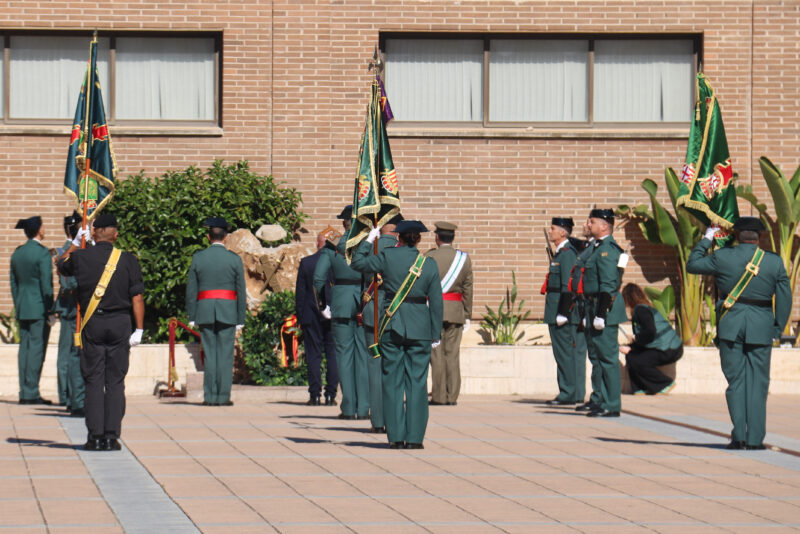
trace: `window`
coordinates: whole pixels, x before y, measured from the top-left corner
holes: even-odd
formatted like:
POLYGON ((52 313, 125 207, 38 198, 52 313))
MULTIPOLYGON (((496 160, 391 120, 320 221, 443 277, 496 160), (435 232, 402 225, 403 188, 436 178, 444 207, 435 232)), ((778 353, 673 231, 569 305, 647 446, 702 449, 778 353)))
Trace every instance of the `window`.
MULTIPOLYGON (((98 36, 98 70, 108 122, 117 125, 132 124, 219 126, 219 63, 221 35, 119 33, 107 34, 98 36)), ((73 118, 81 85, 86 71, 91 37, 84 34, 12 34, 5 36, 5 50, 0 87, 0 100, 3 104, 2 115, 4 123, 60 124, 73 118)))
POLYGON ((385 83, 397 122, 458 123, 479 123, 483 127, 536 125, 574 127, 610 127, 632 125, 682 125, 689 119, 693 105, 694 78, 700 46, 699 36, 506 36, 401 35, 382 35, 381 45, 386 61, 385 83))

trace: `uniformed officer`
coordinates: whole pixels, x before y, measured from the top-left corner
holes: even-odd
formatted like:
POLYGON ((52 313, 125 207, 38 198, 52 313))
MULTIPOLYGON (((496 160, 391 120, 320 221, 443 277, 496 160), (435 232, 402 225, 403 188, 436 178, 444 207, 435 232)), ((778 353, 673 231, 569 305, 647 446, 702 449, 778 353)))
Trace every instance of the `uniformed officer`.
POLYGON ((88 238, 88 230, 81 228, 69 248, 57 262, 59 272, 65 276, 74 276, 77 283, 78 302, 82 311, 82 333, 81 368, 86 388, 85 407, 88 436, 84 449, 89 450, 120 450, 121 421, 125 412, 124 378, 128 370, 130 347, 141 343, 144 321, 143 280, 139 262, 133 254, 127 252, 115 253, 113 245, 118 236, 117 219, 113 214, 102 213, 94 219, 92 235, 96 245, 79 250, 82 236, 88 238), (116 265, 104 291, 99 284, 105 270, 113 267, 116 258, 116 265), (94 299, 94 311, 89 317, 90 303, 94 299), (131 324, 131 312, 135 323, 135 331, 131 324))
POLYGON ((473 277, 471 259, 468 254, 451 246, 455 237, 456 225, 445 221, 435 222, 435 241, 437 248, 427 251, 426 256, 435 260, 438 266, 444 302, 443 315, 443 328, 440 338, 440 344, 434 347, 431 354, 432 393, 430 405, 456 405, 460 390, 460 348, 462 333, 469 329, 472 311, 473 277))
MULTIPOLYGON (((572 312, 571 319, 576 322, 575 351, 577 375, 583 377, 576 386, 578 390, 576 397, 583 401, 585 394, 585 379, 587 354, 591 365, 590 378, 592 390, 588 401, 576 407, 575 410, 580 412, 593 410, 601 405, 602 371, 593 345, 588 342, 591 329, 587 328, 586 315, 587 304, 583 287, 583 278, 586 262, 593 251, 594 238, 592 236, 588 216, 583 225, 583 234, 586 239, 579 244, 579 252, 571 276, 571 290, 575 304, 572 312)), ((573 245, 577 244, 573 240, 573 245)))
POLYGON ((367 352, 363 330, 359 324, 358 316, 361 309, 361 274, 350 268, 345 259, 346 242, 351 222, 352 206, 346 206, 336 218, 343 221, 345 233, 333 250, 326 247, 321 255, 314 272, 314 286, 317 292, 321 293, 328 279, 328 270, 333 269, 334 283, 331 293, 331 303, 322 313, 331 317, 333 334, 336 347, 336 356, 342 395, 340 419, 365 419, 370 415, 369 386, 367 366, 367 352))
POLYGON ((547 232, 549 241, 556 247, 543 288, 545 295, 545 306, 544 321, 548 326, 553 352, 557 367, 557 380, 559 392, 555 398, 545 403, 549 405, 568 405, 582 402, 585 376, 579 374, 578 364, 575 352, 576 318, 571 312, 572 304, 572 295, 569 288, 570 277, 577 258, 577 251, 569 239, 574 223, 572 218, 556 217, 551 219, 551 225, 547 232))
POLYGON ((205 359, 204 382, 204 406, 229 406, 233 404, 230 399, 232 382, 235 335, 245 325, 246 295, 243 264, 239 256, 225 248, 224 242, 229 226, 223 217, 210 217, 203 223, 208 230, 207 237, 210 243, 209 248, 194 253, 188 274, 186 292, 186 306, 191 326, 199 325, 205 359))
POLYGON ((50 330, 48 315, 52 312, 53 300, 52 271, 53 267, 50 252, 42 243, 45 235, 41 217, 36 216, 16 222, 15 229, 23 229, 28 241, 15 250, 10 259, 10 282, 15 312, 19 325, 20 342, 18 350, 19 404, 52 404, 49 400, 42 399, 39 390, 39 382, 50 330))
POLYGON ((586 414, 591 417, 619 417, 621 408, 621 392, 619 358, 618 325, 627 320, 624 302, 619 293, 622 273, 618 267, 620 256, 623 251, 613 238, 614 220, 614 212, 610 209, 593 209, 590 214, 589 225, 594 241, 591 252, 584 267, 584 290, 587 308, 587 327, 589 331, 588 344, 594 349, 601 370, 600 393, 600 405, 586 414))
MULTIPOLYGON (((382 368, 380 358, 367 357, 369 388, 370 409, 371 433, 386 433, 383 403, 382 382, 382 368)), ((373 273, 364 273, 370 275, 369 286, 363 298, 367 301, 362 311, 366 345, 368 347, 372 346, 375 342, 374 332, 375 328, 374 300, 374 290, 372 277, 373 273)), ((378 252, 388 248, 394 248, 398 245, 396 227, 403 219, 402 214, 397 214, 379 229, 381 234, 378 240, 378 252)), ((379 297, 378 326, 385 312, 386 302, 382 295, 383 288, 379 287, 378 293, 379 297)))
POLYGON ((383 297, 389 302, 385 316, 390 317, 379 331, 379 352, 382 365, 384 414, 390 448, 422 449, 428 419, 427 378, 432 343, 437 342, 442 329, 443 303, 438 268, 435 261, 420 254, 416 247, 420 240, 420 233, 428 230, 420 221, 405 220, 396 225, 399 239, 399 247, 383 249, 378 255, 372 255, 372 243, 379 235, 379 229, 373 229, 366 240, 356 249, 351 265, 361 272, 380 272, 383 278, 383 297))
POLYGON ((752 217, 740 217, 733 226, 739 246, 722 248, 706 256, 718 228, 712 227, 707 230, 704 237, 691 252, 687 264, 687 271, 691 273, 713 275, 720 294, 716 307, 718 322, 717 331, 722 369, 728 383, 726 399, 733 427, 729 449, 762 450, 766 429, 766 405, 770 376, 770 361, 773 338, 779 338, 791 313, 792 301, 791 285, 780 257, 758 248, 759 234, 766 229, 759 218, 752 217))
MULTIPOLYGON (((67 409, 73 417, 84 417, 85 385, 81 374, 79 350, 74 343, 73 336, 76 330, 77 304, 77 283, 74 277, 69 277, 59 274, 59 284, 60 288, 54 306, 54 312, 58 315, 60 322, 60 331, 58 345, 58 357, 57 361, 59 402, 66 405, 67 409)), ((59 257, 65 253, 75 237, 82 222, 82 218, 76 211, 64 218, 64 228, 67 239, 63 246, 56 251, 59 257)))

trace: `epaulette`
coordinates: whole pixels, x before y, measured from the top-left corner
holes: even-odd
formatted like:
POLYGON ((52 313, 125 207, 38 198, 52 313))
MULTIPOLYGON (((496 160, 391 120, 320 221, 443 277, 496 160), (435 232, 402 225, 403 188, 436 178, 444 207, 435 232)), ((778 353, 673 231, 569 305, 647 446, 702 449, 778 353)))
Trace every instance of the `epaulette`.
POLYGON ((424 255, 427 256, 432 252, 438 250, 438 248, 436 247, 434 247, 425 252, 424 255))
POLYGON ((620 253, 624 252, 624 250, 619 244, 614 241, 610 241, 610 244, 617 249, 620 253))

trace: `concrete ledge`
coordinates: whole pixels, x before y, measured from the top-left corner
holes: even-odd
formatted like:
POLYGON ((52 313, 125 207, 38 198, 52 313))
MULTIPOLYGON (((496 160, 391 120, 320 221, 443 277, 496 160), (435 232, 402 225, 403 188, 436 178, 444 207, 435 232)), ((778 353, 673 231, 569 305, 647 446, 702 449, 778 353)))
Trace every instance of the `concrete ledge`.
MULTIPOLYGON (((518 346, 466 345, 461 350, 462 394, 484 394, 555 395, 557 391, 555 363, 550 345, 518 346)), ((727 386, 720 367, 718 350, 712 348, 687 347, 683 357, 676 364, 666 367, 666 372, 677 378, 677 385, 671 394, 722 394, 727 386)), ((132 395, 153 394, 167 383, 168 344, 158 345, 141 345, 132 349, 129 370, 126 381, 126 392, 132 395)), ((800 349, 775 348, 772 353, 770 391, 775 394, 800 394, 800 349)), ((176 345, 176 364, 181 386, 191 374, 197 386, 191 387, 189 400, 202 397, 202 374, 198 381, 197 374, 202 372, 199 356, 199 345, 176 345)), ((18 393, 17 358, 18 345, 0 345, 0 396, 15 397, 18 393)), ((57 345, 50 344, 47 351, 40 384, 42 395, 56 400, 56 373, 57 345)), ((303 388, 288 388, 284 391, 274 388, 274 400, 301 400, 303 388)), ((621 355, 621 375, 624 392, 631 392, 621 355)), ((251 394, 237 388, 234 398, 243 400, 251 394)), ((587 363, 587 390, 589 384, 587 363)))

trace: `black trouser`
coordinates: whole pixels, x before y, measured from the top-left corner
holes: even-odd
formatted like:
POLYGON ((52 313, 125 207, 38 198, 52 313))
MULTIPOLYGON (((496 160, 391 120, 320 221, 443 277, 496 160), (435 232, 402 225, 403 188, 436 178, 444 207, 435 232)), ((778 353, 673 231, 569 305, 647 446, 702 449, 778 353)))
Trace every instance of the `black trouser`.
POLYGON ((314 321, 301 325, 303 336, 303 340, 308 370, 309 393, 311 398, 319 398, 322 390, 321 369, 322 353, 324 347, 326 358, 326 372, 325 397, 336 398, 339 382, 338 370, 335 353, 335 347, 330 320, 314 321))
POLYGON ((90 438, 119 438, 121 430, 121 423, 125 410, 124 380, 129 366, 129 338, 132 332, 131 316, 127 311, 103 315, 93 314, 83 332, 83 348, 81 352, 81 369, 86 388, 85 403, 86 424, 90 438))
POLYGON ((638 350, 632 349, 626 356, 626 364, 628 372, 634 391, 641 390, 651 394, 657 393, 667 386, 674 380, 661 372, 656 366, 666 365, 677 361, 683 355, 683 346, 676 349, 664 351, 653 349, 638 350))

